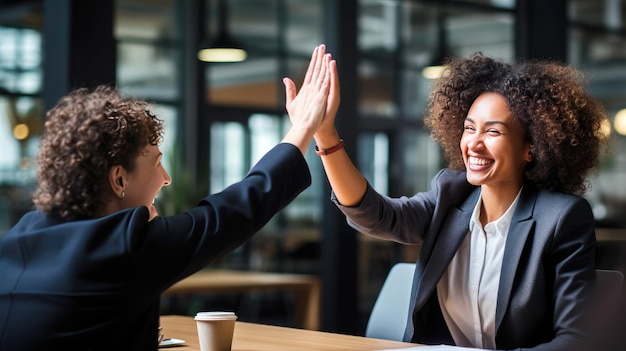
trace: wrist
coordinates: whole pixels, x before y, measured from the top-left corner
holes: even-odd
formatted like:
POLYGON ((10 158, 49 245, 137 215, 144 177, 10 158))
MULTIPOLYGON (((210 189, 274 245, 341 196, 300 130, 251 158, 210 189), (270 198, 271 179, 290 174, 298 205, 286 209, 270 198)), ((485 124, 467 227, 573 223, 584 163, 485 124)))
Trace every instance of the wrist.
POLYGON ((339 144, 341 140, 336 130, 327 133, 323 133, 319 131, 313 135, 318 148, 321 149, 327 149, 339 144))
POLYGON ((321 148, 317 145, 315 145, 315 151, 317 155, 322 156, 326 156, 336 152, 340 150, 344 149, 345 144, 343 139, 340 139, 338 143, 335 145, 329 148, 321 148))

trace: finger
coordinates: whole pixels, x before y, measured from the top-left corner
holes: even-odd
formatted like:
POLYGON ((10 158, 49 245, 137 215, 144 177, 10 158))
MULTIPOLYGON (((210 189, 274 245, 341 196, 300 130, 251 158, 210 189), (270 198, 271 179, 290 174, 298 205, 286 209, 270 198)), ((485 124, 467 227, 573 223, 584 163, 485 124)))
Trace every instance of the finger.
POLYGON ((331 60, 331 56, 330 54, 326 54, 324 60, 323 75, 323 79, 321 79, 321 85, 322 83, 321 89, 325 95, 328 95, 330 87, 330 78, 331 80, 329 67, 331 60))
POLYGON ((296 87, 294 82, 289 78, 283 78, 283 83, 285 87, 286 105, 287 109, 291 103, 295 98, 296 94, 296 87))
POLYGON ((340 84, 338 76, 337 63, 334 59, 329 64, 330 88, 328 99, 327 108, 327 113, 334 114, 337 112, 340 102, 340 84))
POLYGON ((303 84, 308 84, 311 80, 313 73, 313 72, 317 58, 317 54, 320 49, 320 46, 316 46, 318 47, 315 47, 312 53, 310 61, 306 72, 305 77, 303 84))
POLYGON ((339 80, 338 73, 337 64, 336 60, 331 60, 329 63, 329 72, 331 83, 331 87, 337 91, 339 91, 339 80))
POLYGON ((315 55, 315 59, 313 73, 312 71, 311 79, 308 83, 312 82, 316 82, 319 79, 321 70, 324 63, 325 49, 325 45, 320 45, 315 55))
MULTIPOLYGON (((315 82, 315 87, 318 92, 321 88, 322 89, 323 85, 328 82, 329 77, 328 72, 328 64, 330 60, 330 54, 325 54, 322 59, 321 61, 320 68, 318 72, 318 75, 315 82)), ((326 90, 321 90, 325 93, 326 93, 326 90)))

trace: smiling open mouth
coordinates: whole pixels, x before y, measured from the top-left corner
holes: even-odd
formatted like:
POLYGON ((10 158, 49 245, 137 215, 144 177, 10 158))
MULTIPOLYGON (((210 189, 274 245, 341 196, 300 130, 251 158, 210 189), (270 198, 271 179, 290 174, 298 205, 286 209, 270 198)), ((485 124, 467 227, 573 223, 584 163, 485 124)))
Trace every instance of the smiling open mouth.
POLYGON ((494 160, 481 158, 473 157, 469 157, 468 162, 473 165, 484 166, 484 165, 488 165, 494 163, 494 160))

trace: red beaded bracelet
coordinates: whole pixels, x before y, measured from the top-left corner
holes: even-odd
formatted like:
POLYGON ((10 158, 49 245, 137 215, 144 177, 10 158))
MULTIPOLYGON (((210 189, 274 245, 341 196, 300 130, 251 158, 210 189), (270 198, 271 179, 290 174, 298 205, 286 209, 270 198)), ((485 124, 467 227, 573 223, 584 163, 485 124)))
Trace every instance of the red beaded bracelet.
POLYGON ((331 148, 327 149, 320 150, 316 144, 315 146, 315 150, 316 154, 321 156, 328 155, 329 155, 344 148, 344 140, 340 139, 339 143, 331 148))

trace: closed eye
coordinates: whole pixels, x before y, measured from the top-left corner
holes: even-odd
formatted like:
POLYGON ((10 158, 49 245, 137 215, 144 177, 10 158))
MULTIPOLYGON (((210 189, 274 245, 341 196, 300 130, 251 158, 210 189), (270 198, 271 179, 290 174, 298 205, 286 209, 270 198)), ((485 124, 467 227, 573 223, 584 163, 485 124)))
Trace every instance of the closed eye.
POLYGON ((465 125, 467 126, 464 126, 464 131, 475 131, 475 130, 474 126, 469 125, 465 125))

